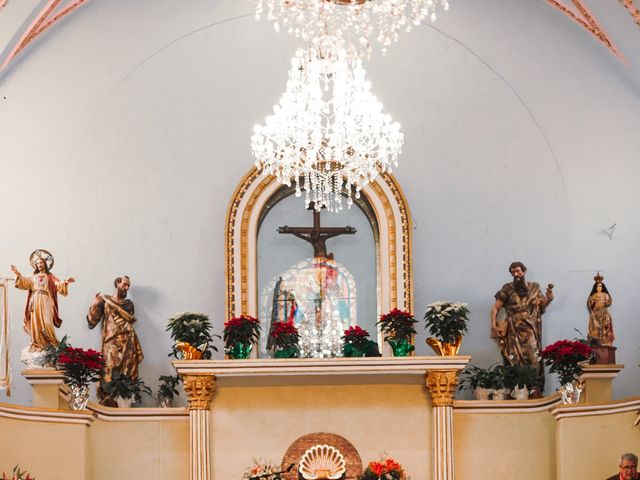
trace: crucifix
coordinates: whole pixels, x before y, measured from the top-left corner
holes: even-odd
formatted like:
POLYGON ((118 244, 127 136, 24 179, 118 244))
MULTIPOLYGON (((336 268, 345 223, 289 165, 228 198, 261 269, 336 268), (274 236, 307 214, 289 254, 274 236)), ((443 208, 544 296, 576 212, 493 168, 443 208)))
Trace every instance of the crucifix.
POLYGON ((356 229, 350 226, 342 227, 321 227, 320 222, 320 212, 315 209, 313 203, 308 206, 308 210, 313 210, 313 215, 314 223, 313 227, 293 227, 285 226, 277 228, 280 234, 291 234, 308 242, 313 246, 314 252, 314 257, 327 258, 326 240, 333 237, 345 234, 356 234, 356 229))

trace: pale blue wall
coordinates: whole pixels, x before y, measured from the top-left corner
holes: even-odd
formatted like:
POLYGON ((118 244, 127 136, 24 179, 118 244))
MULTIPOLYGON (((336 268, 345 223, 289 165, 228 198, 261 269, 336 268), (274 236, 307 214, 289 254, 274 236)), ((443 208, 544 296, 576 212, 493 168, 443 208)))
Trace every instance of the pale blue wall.
MULTIPOLYGON (((146 357, 140 373, 153 386, 158 376, 171 370, 166 356, 171 344, 164 330, 167 317, 187 308, 209 312, 219 332, 224 321, 224 216, 235 187, 253 163, 249 140, 253 125, 262 122, 284 90, 288 66, 297 42, 252 18, 252 3, 238 0, 193 0, 186 7, 167 0, 93 0, 30 48, 0 79, 0 276, 9 276, 11 262, 26 272, 28 255, 34 248, 49 248, 56 256, 56 273, 77 278, 69 297, 61 300, 62 330, 78 345, 98 347, 100 334, 87 328, 83 317, 96 291, 110 291, 114 275, 129 273, 139 321, 137 328, 146 357)), ((640 269, 640 175, 638 121, 640 117, 638 28, 618 3, 588 2, 628 59, 625 66, 583 30, 542 1, 457 0, 435 26, 425 25, 402 37, 383 59, 376 54, 367 68, 374 90, 388 112, 401 123, 406 140, 396 176, 406 195, 412 215, 416 315, 421 318, 427 303, 440 299, 469 301, 473 319, 462 352, 472 354, 476 363, 486 366, 500 357, 488 334, 489 312, 495 291, 508 279, 507 265, 516 258, 527 263, 531 280, 556 283, 556 299, 545 316, 544 342, 574 336, 573 328, 587 328, 585 302, 596 269, 603 271, 612 295, 619 362, 628 365, 615 383, 616 397, 638 395, 640 323, 637 319, 637 273, 640 269), (602 232, 616 222, 612 239, 602 232)), ((14 396, 7 400, 28 404, 31 392, 20 375, 19 352, 28 340, 19 327, 25 294, 12 291, 14 396)), ((1 39, 20 25, 24 2, 9 2, 0 13, 1 39)), ((424 330, 420 329, 417 353, 426 354, 424 330)))

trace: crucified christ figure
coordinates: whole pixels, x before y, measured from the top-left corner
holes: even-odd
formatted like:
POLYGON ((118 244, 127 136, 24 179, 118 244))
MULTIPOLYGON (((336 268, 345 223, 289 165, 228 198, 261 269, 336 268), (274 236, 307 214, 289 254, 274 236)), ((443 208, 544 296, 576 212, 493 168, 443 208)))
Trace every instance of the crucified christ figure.
POLYGON ((291 234, 310 243, 314 249, 314 257, 318 257, 327 258, 326 240, 330 238, 344 234, 356 234, 356 229, 350 226, 342 227, 321 227, 320 222, 320 212, 314 209, 313 204, 311 204, 308 209, 313 211, 314 224, 313 227, 294 227, 284 226, 278 228, 278 232, 282 234, 291 234))

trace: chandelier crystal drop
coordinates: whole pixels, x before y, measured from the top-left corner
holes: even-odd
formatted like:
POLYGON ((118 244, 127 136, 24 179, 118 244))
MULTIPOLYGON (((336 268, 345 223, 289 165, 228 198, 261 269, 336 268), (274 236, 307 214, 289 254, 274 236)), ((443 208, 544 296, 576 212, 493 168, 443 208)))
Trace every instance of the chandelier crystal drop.
POLYGON ((427 18, 434 22, 437 16, 436 12, 440 7, 445 11, 449 9, 449 0, 257 0, 256 19, 264 17, 273 22, 275 31, 284 29, 296 37, 310 43, 313 47, 328 50, 328 45, 335 45, 346 50, 350 55, 365 58, 371 54, 371 38, 375 34, 377 42, 381 45, 383 54, 390 45, 398 40, 400 32, 404 30, 408 32, 427 18))
POLYGON ((311 201, 318 211, 324 206, 330 211, 342 211, 344 195, 349 207, 360 194, 360 189, 373 180, 379 172, 390 171, 397 163, 403 141, 400 126, 382 111, 382 105, 372 93, 360 60, 353 61, 329 59, 309 55, 308 51, 299 49, 292 61, 285 92, 264 125, 254 127, 251 143, 256 165, 263 173, 276 176, 278 181, 289 186, 294 183, 297 197, 304 191, 307 207, 311 201))

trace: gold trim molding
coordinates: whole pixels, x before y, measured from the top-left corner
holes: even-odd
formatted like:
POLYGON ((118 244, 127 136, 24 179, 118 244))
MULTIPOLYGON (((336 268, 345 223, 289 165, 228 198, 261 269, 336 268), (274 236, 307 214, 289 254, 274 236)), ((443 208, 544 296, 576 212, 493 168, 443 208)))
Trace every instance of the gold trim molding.
POLYGON ((189 403, 189 410, 209 410, 215 389, 216 384, 214 375, 183 375, 183 381, 184 389, 187 394, 189 403))
MULTIPOLYGON (((257 291, 249 291, 250 279, 257 280, 257 256, 250 246, 255 244, 257 239, 251 238, 252 232, 250 224, 256 216, 256 212, 260 214, 274 192, 275 177, 261 175, 254 166, 243 178, 237 187, 228 205, 225 230, 226 242, 225 261, 226 277, 226 287, 225 304, 226 318, 239 314, 257 315, 252 305, 257 305, 257 291)), ((378 259, 384 254, 388 265, 388 278, 383 279, 389 286, 389 294, 384 302, 379 302, 385 309, 400 308, 413 310, 412 236, 411 219, 407 201, 398 183, 390 173, 383 173, 361 191, 371 202, 378 206, 374 209, 379 227, 385 229, 385 242, 380 242, 377 254, 378 259)))
POLYGON ((451 406, 452 408, 456 388, 458 381, 458 377, 459 371, 455 370, 444 370, 440 371, 428 371, 426 377, 426 385, 431 395, 432 403, 434 407, 451 406))

